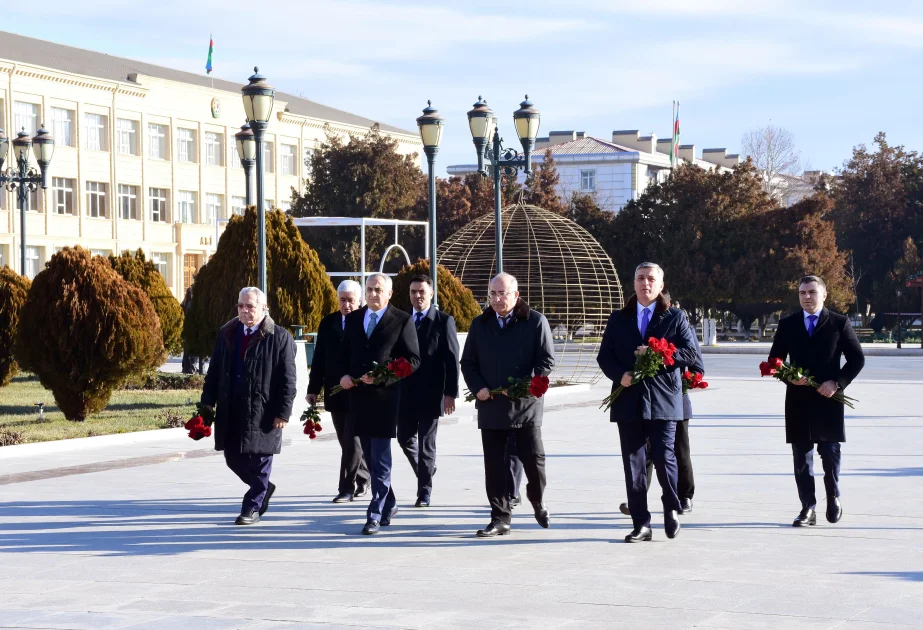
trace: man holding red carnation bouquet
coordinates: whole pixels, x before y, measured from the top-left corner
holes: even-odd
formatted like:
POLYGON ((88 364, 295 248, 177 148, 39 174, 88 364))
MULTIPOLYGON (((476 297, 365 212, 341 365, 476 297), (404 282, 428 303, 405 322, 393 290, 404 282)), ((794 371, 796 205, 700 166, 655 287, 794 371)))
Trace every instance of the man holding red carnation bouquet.
POLYGON ((827 501, 826 514, 828 522, 837 523, 843 514, 838 483, 841 457, 840 443, 845 441, 845 401, 851 401, 842 392, 856 377, 864 366, 865 359, 860 343, 847 317, 823 307, 827 294, 825 282, 819 276, 811 275, 802 278, 799 283, 800 310, 780 320, 769 355, 770 359, 761 366, 762 374, 772 376, 775 371, 794 366, 807 375, 799 379, 787 381, 785 404, 786 442, 792 445, 795 478, 802 509, 792 524, 797 527, 816 525, 816 502, 813 464, 815 443, 822 460, 827 501), (790 366, 782 364, 788 356, 790 366), (843 356, 847 361, 841 366, 843 356))
POLYGON ((676 424, 684 419, 681 376, 683 366, 696 365, 698 352, 695 335, 682 311, 670 307, 663 296, 664 276, 662 268, 655 263, 645 262, 636 267, 634 282, 635 293, 622 310, 612 313, 606 327, 597 360, 604 374, 613 381, 613 393, 610 397, 610 421, 618 424, 629 511, 633 522, 633 531, 624 538, 630 543, 652 540, 651 517, 647 502, 648 481, 646 467, 646 444, 649 439, 658 480, 663 492, 664 523, 666 535, 673 539, 681 529, 678 516, 682 509, 677 487, 678 471, 674 448, 676 424), (638 377, 636 362, 658 364, 657 369, 638 377), (660 355, 662 360, 651 362, 651 351, 660 355))

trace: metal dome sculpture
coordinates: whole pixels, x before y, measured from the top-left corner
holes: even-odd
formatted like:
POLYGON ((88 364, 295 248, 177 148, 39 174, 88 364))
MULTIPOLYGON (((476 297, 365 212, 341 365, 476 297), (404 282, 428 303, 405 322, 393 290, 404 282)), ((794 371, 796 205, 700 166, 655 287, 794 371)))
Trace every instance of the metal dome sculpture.
MULTIPOLYGON (((504 271, 517 277, 521 297, 533 308, 547 316, 555 338, 556 366, 551 379, 571 382, 596 383, 601 376, 596 360, 603 330, 611 312, 623 307, 623 294, 613 263, 604 250, 589 232, 571 220, 536 206, 513 203, 502 211, 504 271)), ((445 241, 439 248, 439 261, 484 303, 490 279, 496 274, 494 213, 488 213, 474 220, 445 241)))

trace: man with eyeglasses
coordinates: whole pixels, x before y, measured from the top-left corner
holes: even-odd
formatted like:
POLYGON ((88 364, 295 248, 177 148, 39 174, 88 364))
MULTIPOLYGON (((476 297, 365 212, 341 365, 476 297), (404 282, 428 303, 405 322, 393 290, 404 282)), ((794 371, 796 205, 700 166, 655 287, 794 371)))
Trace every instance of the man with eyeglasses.
POLYGON ((554 366, 554 349, 550 326, 543 315, 533 310, 520 297, 516 277, 502 272, 491 280, 489 287, 490 305, 472 322, 461 360, 462 373, 469 389, 477 395, 476 405, 483 446, 486 490, 491 507, 491 520, 487 527, 477 531, 477 537, 488 538, 507 535, 511 532, 511 510, 508 481, 509 470, 508 443, 515 436, 517 450, 527 479, 526 494, 532 504, 536 520, 544 529, 550 526, 550 514, 543 501, 546 482, 544 448, 541 435, 543 411, 543 398, 526 397, 514 400, 503 394, 491 394, 491 390, 507 385, 511 377, 516 379, 550 374, 554 366))
POLYGON ((224 452, 227 465, 249 488, 243 498, 240 514, 236 520, 236 525, 252 525, 258 523, 267 510, 276 486, 270 482, 273 455, 281 453, 281 432, 290 419, 296 388, 296 377, 293 338, 287 330, 276 325, 269 316, 266 295, 257 287, 246 287, 240 291, 237 306, 238 315, 220 329, 205 381, 200 401, 215 411, 214 434, 216 450, 224 452))
POLYGON ((347 315, 339 356, 340 385, 347 391, 336 395, 349 397, 349 421, 360 438, 363 454, 370 472, 372 496, 367 512, 367 521, 361 533, 365 535, 377 535, 382 527, 389 526, 398 511, 395 494, 391 485, 391 471, 392 465, 391 442, 396 436, 403 382, 399 381, 391 385, 377 384, 370 373, 375 364, 383 365, 394 359, 405 358, 415 371, 421 363, 416 330, 409 314, 389 305, 393 291, 391 279, 383 274, 373 274, 366 279, 365 306, 347 315))

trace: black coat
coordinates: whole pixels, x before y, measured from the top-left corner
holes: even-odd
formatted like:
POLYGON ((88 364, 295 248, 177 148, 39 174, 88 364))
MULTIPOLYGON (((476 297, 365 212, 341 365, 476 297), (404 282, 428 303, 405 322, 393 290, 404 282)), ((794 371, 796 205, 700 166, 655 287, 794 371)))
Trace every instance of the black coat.
MULTIPOLYGON (((865 360, 860 343, 847 317, 824 308, 819 315, 814 334, 808 337, 802 310, 780 320, 770 352, 770 358, 788 359, 795 366, 807 369, 818 385, 828 380, 835 380, 841 389, 845 389, 856 377, 864 366, 865 360), (846 363, 841 367, 841 358, 845 355, 846 363)), ((785 402, 786 442, 845 442, 844 404, 825 398, 809 387, 788 384, 785 402)))
MULTIPOLYGON (((415 327, 408 313, 389 305, 373 330, 371 337, 366 337, 364 317, 368 307, 363 307, 349 314, 346 319, 346 326, 339 354, 339 378, 347 374, 356 379, 373 369, 373 362, 384 364, 401 357, 410 362, 415 371, 420 366, 420 355, 415 327)), ((350 420, 355 423, 355 435, 382 438, 395 438, 403 383, 400 381, 389 386, 362 384, 336 396, 348 396, 350 420)))
POLYGON ((239 390, 246 392, 244 423, 237 431, 229 428, 232 399, 234 354, 242 327, 237 317, 221 327, 211 359, 200 402, 216 409, 214 433, 216 450, 237 450, 238 445, 227 442, 229 434, 240 438, 239 451, 246 454, 277 454, 281 452, 281 429, 273 429, 275 417, 289 420, 296 391, 296 379, 294 341, 289 331, 276 325, 268 315, 260 325, 258 332, 250 337, 244 358, 243 381, 239 390))
POLYGON ((610 315, 596 360, 606 377, 613 381, 612 392, 617 388, 624 373, 632 371, 637 347, 646 344, 649 337, 664 338, 676 346, 675 365, 661 368, 659 373, 625 389, 613 403, 610 409, 610 421, 615 422, 626 420, 659 420, 678 421, 683 419, 684 415, 681 381, 681 365, 694 365, 698 356, 698 347, 694 332, 688 322, 684 313, 678 309, 668 307, 662 297, 658 297, 653 316, 646 330, 646 337, 643 341, 638 328, 636 295, 632 297, 622 309, 610 315))
MULTIPOLYGON (((431 307, 416 331, 420 354, 420 368, 403 382, 401 396, 401 417, 421 421, 440 417, 443 412, 443 396, 457 397, 459 377, 459 347, 454 317, 431 307)), ((411 323, 415 316, 411 312, 411 323)))
MULTIPOLYGON (((699 373, 704 375, 705 371, 705 367, 698 340, 693 331, 693 338, 695 342, 696 352, 696 361, 690 365, 680 364, 681 370, 688 370, 693 373, 699 373)), ((687 420, 692 418, 692 405, 689 397, 689 393, 683 394, 683 419, 687 420)))
POLYGON ((324 407, 326 411, 343 413, 349 410, 349 396, 345 394, 330 396, 329 391, 331 387, 338 385, 342 375, 339 370, 339 349, 343 334, 343 315, 338 311, 323 318, 319 325, 315 344, 315 348, 310 371, 307 393, 317 395, 324 389, 324 407))
MULTIPOLYGON (((554 366, 554 346, 550 327, 546 318, 520 299, 512 311, 513 317, 509 325, 501 329, 495 311, 489 307, 472 322, 462 355, 461 368, 464 379, 470 391, 475 394, 483 388, 494 389, 507 385, 509 377, 519 378, 550 374, 554 366)), ((505 429, 542 425, 544 398, 537 399, 532 397, 513 400, 501 394, 486 401, 475 400, 479 429, 505 429)))

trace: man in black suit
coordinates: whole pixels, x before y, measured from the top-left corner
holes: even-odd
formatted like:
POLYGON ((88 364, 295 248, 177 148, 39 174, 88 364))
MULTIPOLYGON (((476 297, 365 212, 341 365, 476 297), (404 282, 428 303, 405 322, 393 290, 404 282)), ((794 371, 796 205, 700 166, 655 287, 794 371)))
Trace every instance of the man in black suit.
POLYGON ((459 348, 454 318, 434 308, 432 279, 425 274, 412 277, 410 287, 411 311, 420 350, 420 368, 404 381, 401 396, 401 411, 398 426, 398 441, 418 479, 416 507, 429 507, 431 499, 433 478, 436 470, 436 437, 439 418, 442 414, 453 414, 458 393, 459 367, 459 348))
POLYGON ((339 310, 323 318, 318 328, 314 355, 312 361, 306 399, 309 405, 316 405, 320 391, 324 390, 324 408, 330 412, 341 450, 338 491, 333 503, 345 503, 366 495, 370 483, 370 474, 363 457, 361 444, 348 420, 349 399, 347 395, 330 396, 330 388, 339 384, 340 373, 338 369, 340 345, 345 327, 346 316, 358 308, 362 297, 362 286, 354 280, 345 280, 337 288, 339 310))
POLYGON ((375 363, 382 365, 399 358, 405 358, 415 371, 420 365, 420 356, 416 331, 410 314, 389 306, 392 290, 391 278, 383 274, 372 274, 366 282, 366 305, 346 316, 346 326, 340 348, 340 385, 347 391, 338 395, 349 395, 349 419, 361 441, 363 453, 371 475, 372 496, 367 513, 367 522, 362 531, 366 535, 378 534, 380 526, 388 526, 398 511, 395 495, 391 486, 391 440, 395 437, 403 383, 399 381, 390 385, 376 383, 370 373, 375 363))
POLYGON ((813 274, 800 279, 799 298, 802 310, 780 320, 769 356, 784 361, 788 358, 791 364, 807 370, 819 386, 815 391, 805 379, 787 384, 785 401, 786 441, 792 445, 795 478, 802 509, 792 526, 812 526, 816 524, 816 503, 813 461, 815 443, 822 460, 827 501, 826 514, 828 522, 837 523, 843 515, 838 484, 841 456, 840 443, 845 441, 844 405, 831 398, 836 392, 844 390, 856 377, 864 366, 865 359, 860 343, 847 317, 823 307, 827 294, 825 282, 813 274), (845 357, 846 363, 841 367, 841 357, 845 357))
POLYGON ((692 365, 696 360, 697 346, 694 334, 681 310, 669 307, 663 297, 664 273, 658 264, 646 262, 636 268, 634 282, 635 293, 622 310, 612 313, 606 327, 597 360, 604 374, 613 381, 613 392, 619 384, 625 388, 610 407, 610 421, 618 423, 620 442, 629 508, 634 529, 624 540, 630 543, 652 540, 651 517, 647 503, 646 442, 650 441, 652 457, 663 493, 664 525, 668 538, 674 538, 680 530, 678 515, 682 508, 677 489, 678 473, 674 447, 676 423, 683 420, 683 409, 680 365, 692 365), (645 351, 649 338, 664 339, 676 346, 675 365, 662 367, 655 376, 632 383, 632 372, 637 353, 645 351))

